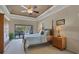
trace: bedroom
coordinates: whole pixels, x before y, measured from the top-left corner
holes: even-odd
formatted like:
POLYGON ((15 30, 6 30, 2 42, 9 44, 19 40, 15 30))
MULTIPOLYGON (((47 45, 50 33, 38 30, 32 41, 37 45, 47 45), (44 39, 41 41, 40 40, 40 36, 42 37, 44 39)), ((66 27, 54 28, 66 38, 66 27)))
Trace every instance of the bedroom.
MULTIPOLYGON (((78 39, 76 38, 78 35, 77 31, 74 29, 71 31, 70 31, 72 28, 76 28, 78 31, 78 28, 76 26, 79 24, 77 23, 73 26, 70 25, 73 25, 73 22, 79 21, 78 20, 77 21, 78 17, 79 14, 77 14, 78 12, 79 6, 71 6, 67 5, 69 6, 63 5, 51 5, 53 6, 49 5, 39 6, 40 5, 34 6, 23 6, 25 5, 21 6, 21 5, 16 6, 12 5, 14 6, 11 5, 7 6, 4 5, 0 6, 1 10, 2 8, 1 12, 4 13, 6 13, 4 14, 8 16, 5 16, 5 20, 4 24, 5 22, 5 27, 7 27, 7 28, 3 30, 6 32, 11 33, 13 33, 11 34, 15 36, 12 36, 12 41, 14 38, 14 41, 18 41, 12 44, 10 41, 9 44, 4 42, 6 47, 8 45, 10 45, 11 46, 10 50, 8 46, 5 50, 7 49, 7 52, 3 52, 9 54, 9 53, 13 54, 12 53, 16 54, 14 53, 18 54, 25 53, 25 52, 21 52, 24 50, 22 48, 26 48, 26 50, 24 49, 26 51, 26 53, 36 53, 40 54, 38 53, 44 54, 44 53, 48 54, 52 53, 53 54, 59 54, 63 53, 63 54, 67 53, 65 54, 79 53, 78 41, 77 41, 78 39), (67 50, 64 50, 62 51, 59 49, 52 47, 52 44, 45 44, 44 46, 42 45, 38 46, 40 45, 32 47, 32 50, 31 48, 28 49, 28 47, 31 43, 31 45, 36 44, 36 45, 40 43, 44 43, 48 41, 49 40, 46 40, 46 38, 48 38, 47 34, 48 36, 49 34, 52 35, 49 33, 50 32, 51 28, 53 32, 54 29, 54 35, 57 35, 56 30, 56 21, 61 19, 65 19, 65 24, 63 25, 64 27, 63 26, 62 36, 66 36, 67 38, 67 50), (26 43, 27 43, 25 47, 23 46, 23 47, 18 46, 19 42, 18 44, 19 41, 21 44, 19 45, 23 44, 18 40, 20 39, 23 39, 25 33, 25 31, 27 35, 26 37, 27 38, 31 40, 32 41, 26 41, 26 43), (17 35, 17 39, 14 34, 15 34, 17 28, 15 27, 17 27, 23 30, 19 31, 21 32, 18 31, 16 32, 20 34, 17 35), (41 36, 39 35, 42 30, 46 31, 44 34, 46 34, 46 35, 43 35, 41 36), (29 33, 27 33, 28 32, 29 32, 28 28, 29 30, 29 27, 32 32, 29 34, 31 34, 32 35, 28 35, 29 33), (16 49, 12 47, 10 44, 15 45, 14 47, 16 47, 16 49), (73 35, 73 40, 71 40, 72 38, 71 36, 73 35), (28 52, 27 50, 29 50, 31 49, 31 51, 28 52), (70 10, 74 9, 76 10, 72 11, 70 10), (74 34, 76 34, 76 37, 74 37, 74 34), (20 51, 17 50, 20 48, 21 48, 20 51), (31 11, 29 10, 30 8, 32 10, 31 11), (7 24, 9 25, 6 26, 6 24, 7 24), (34 9, 33 12, 32 9, 33 9, 34 9), (8 29, 7 30, 7 31, 4 30, 8 29), (31 36, 31 38, 28 37, 31 36), (70 21, 73 20, 72 22, 70 21), (24 34, 21 33, 23 33, 24 31, 24 34), (46 32, 48 32, 48 33, 46 33, 46 32), (44 37, 45 39, 43 39, 44 37), (15 40, 16 38, 17 40, 15 40), (32 12, 34 13, 31 13, 32 12), (9 18, 11 19, 8 19, 9 18), (69 22, 71 23, 68 23, 69 22), (16 26, 17 25, 19 26, 16 26), (70 26, 70 29, 69 27, 70 26), (71 33, 73 34, 70 34, 71 33), (37 39, 39 40, 36 40, 37 39), (75 48, 77 49, 74 49, 75 48)), ((50 41, 52 39, 51 36, 49 36, 50 41)), ((7 42, 9 38, 7 36, 7 40, 6 40, 7 42)), ((9 34, 7 34, 4 36, 8 35, 9 36, 9 34)), ((5 38, 4 41, 6 38, 5 36, 5 38)), ((26 44, 22 43, 24 44, 24 45, 26 44)))

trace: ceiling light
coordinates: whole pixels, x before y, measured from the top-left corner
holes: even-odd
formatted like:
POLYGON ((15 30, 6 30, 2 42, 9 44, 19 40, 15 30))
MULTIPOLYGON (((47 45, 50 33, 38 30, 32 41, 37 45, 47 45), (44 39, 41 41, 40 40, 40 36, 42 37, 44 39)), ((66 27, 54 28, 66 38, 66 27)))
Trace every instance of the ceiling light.
POLYGON ((29 13, 33 13, 33 10, 32 9, 28 9, 27 12, 29 13))

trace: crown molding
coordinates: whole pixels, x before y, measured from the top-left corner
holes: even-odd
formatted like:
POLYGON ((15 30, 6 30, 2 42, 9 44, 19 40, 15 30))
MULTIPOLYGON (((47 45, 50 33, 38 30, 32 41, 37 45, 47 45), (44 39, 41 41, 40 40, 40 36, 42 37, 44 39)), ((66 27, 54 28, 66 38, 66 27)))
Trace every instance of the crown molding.
POLYGON ((10 13, 6 6, 4 5, 2 5, 2 10, 6 16, 12 20, 23 20, 34 21, 38 21, 42 20, 47 17, 56 13, 57 12, 58 12, 64 9, 65 8, 69 7, 69 5, 55 5, 50 8, 42 14, 36 18, 24 16, 17 15, 11 14, 10 13))
POLYGON ((7 15, 11 14, 10 13, 6 6, 4 5, 2 5, 4 13, 7 15))
POLYGON ((10 21, 10 18, 8 16, 4 15, 5 19, 9 21, 10 21))
POLYGON ((4 18, 9 21, 11 19, 6 15, 9 14, 4 11, 5 6, 1 5, 0 8, 0 13, 4 14, 4 18))
POLYGON ((42 20, 47 17, 56 13, 64 9, 65 8, 69 7, 69 5, 57 5, 53 6, 44 13, 42 14, 38 17, 37 18, 38 21, 42 20))
POLYGON ((25 20, 32 21, 36 21, 36 19, 31 17, 27 17, 18 15, 10 14, 9 17, 13 20, 25 20))
POLYGON ((32 21, 36 21, 35 18, 24 16, 17 15, 13 14, 10 14, 10 13, 6 6, 4 5, 2 5, 2 9, 5 15, 12 20, 25 20, 32 21))

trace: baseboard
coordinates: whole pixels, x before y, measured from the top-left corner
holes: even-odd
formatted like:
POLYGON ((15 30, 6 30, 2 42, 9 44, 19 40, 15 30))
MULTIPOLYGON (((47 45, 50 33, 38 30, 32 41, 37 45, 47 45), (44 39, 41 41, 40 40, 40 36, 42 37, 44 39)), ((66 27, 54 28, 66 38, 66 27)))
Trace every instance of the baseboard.
POLYGON ((74 54, 79 54, 75 52, 68 49, 65 49, 68 51, 73 53, 74 54))

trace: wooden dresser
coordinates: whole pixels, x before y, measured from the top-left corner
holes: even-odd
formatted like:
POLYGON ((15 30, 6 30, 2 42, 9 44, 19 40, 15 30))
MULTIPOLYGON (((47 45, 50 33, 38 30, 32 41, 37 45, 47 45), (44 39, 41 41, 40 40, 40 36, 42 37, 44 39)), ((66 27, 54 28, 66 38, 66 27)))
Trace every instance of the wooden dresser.
POLYGON ((1 14, 0 12, 0 53, 3 53, 4 51, 4 14, 1 14))
POLYGON ((64 37, 53 37, 52 42, 53 46, 60 49, 60 50, 64 50, 66 47, 66 38, 64 37))

